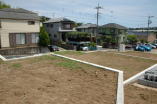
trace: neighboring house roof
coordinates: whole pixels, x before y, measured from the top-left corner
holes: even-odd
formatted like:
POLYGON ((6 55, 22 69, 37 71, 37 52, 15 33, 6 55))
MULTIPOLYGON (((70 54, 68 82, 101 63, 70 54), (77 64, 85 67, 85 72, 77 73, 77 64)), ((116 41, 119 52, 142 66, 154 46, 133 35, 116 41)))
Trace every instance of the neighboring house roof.
POLYGON ((101 26, 105 28, 110 28, 123 29, 127 29, 127 28, 121 25, 114 23, 111 23, 101 26))
POLYGON ((50 23, 63 22, 75 22, 71 20, 63 17, 60 18, 53 18, 48 21, 47 21, 43 23, 50 23))
POLYGON ((0 19, 16 19, 31 20, 40 20, 40 18, 37 13, 32 12, 21 8, 3 8, 5 9, 0 9, 0 19))
POLYGON ((96 28, 98 26, 95 24, 87 23, 89 24, 84 24, 78 27, 77 28, 77 29, 88 28, 96 28))

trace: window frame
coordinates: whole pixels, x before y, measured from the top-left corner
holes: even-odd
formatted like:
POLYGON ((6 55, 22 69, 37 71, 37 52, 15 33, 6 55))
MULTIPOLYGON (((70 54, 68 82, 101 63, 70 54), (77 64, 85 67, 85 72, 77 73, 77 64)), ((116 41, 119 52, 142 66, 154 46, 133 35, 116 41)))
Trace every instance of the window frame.
POLYGON ((31 36, 31 43, 33 44, 37 44, 39 41, 39 34, 37 33, 32 33, 31 36), (34 37, 33 38, 33 36, 34 36, 34 37))
POLYGON ((35 21, 28 21, 28 25, 35 25, 35 21))
POLYGON ((24 33, 18 33, 18 34, 16 34, 16 45, 25 45, 26 44, 26 35, 24 33), (19 40, 17 40, 19 38, 19 40), (17 37, 20 36, 20 37, 17 37), (23 37, 22 36, 23 35, 23 37), (23 38, 23 39, 22 39, 23 38))

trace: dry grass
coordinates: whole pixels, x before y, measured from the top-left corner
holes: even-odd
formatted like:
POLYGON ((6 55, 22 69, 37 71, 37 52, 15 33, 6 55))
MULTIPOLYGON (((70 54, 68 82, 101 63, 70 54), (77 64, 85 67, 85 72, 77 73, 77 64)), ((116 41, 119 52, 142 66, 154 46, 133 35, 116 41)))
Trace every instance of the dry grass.
POLYGON ((28 59, 6 62, 2 62, 0 65, 0 104, 115 104, 116 95, 117 77, 117 73, 112 72, 105 70, 99 69, 94 67, 64 59, 51 56, 43 56, 41 57, 28 59))
POLYGON ((141 59, 140 58, 136 58, 125 56, 120 55, 111 53, 109 52, 95 52, 91 53, 85 54, 78 55, 80 56, 73 54, 66 54, 66 56, 72 57, 78 59, 83 60, 94 63, 102 65, 109 67, 110 67, 124 71, 124 77, 125 79, 129 78, 134 75, 138 73, 155 64, 156 64, 157 61, 141 59))
POLYGON ((132 55, 146 58, 150 58, 156 60, 157 60, 157 54, 153 54, 145 52, 138 52, 134 51, 130 51, 128 52, 124 52, 121 54, 132 55))

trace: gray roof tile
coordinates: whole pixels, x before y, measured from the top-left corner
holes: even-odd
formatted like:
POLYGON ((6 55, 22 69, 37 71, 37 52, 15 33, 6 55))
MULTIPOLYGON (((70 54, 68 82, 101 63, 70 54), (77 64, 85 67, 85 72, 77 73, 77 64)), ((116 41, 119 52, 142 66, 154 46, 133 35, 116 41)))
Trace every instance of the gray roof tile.
POLYGON ((44 23, 48 23, 61 22, 75 22, 71 20, 63 17, 60 18, 53 18, 48 21, 44 22, 44 23))
POLYGON ((121 25, 114 23, 110 23, 105 25, 104 25, 101 27, 110 28, 123 29, 127 29, 127 28, 121 25))
POLYGON ((12 8, 7 8, 3 9, 0 9, 0 19, 19 19, 34 20, 40 20, 40 19, 37 13, 32 12, 21 8, 14 9, 12 8))

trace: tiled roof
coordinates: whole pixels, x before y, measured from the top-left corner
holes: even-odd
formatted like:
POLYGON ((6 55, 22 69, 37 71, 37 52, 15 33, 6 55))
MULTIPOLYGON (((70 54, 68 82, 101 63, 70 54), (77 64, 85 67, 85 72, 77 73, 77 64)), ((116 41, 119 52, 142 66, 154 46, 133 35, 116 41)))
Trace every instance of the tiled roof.
POLYGON ((121 25, 114 23, 110 23, 105 25, 104 25, 101 27, 110 28, 123 29, 127 29, 127 28, 121 25))
POLYGON ((0 19, 19 19, 34 20, 40 20, 40 19, 37 13, 32 12, 21 8, 15 8, 17 9, 10 8, 6 8, 4 9, 0 9, 0 19))
POLYGON ((75 22, 71 20, 63 17, 61 18, 53 18, 48 21, 47 21, 43 23, 48 23, 61 22, 67 22, 65 21, 70 22, 75 22))

